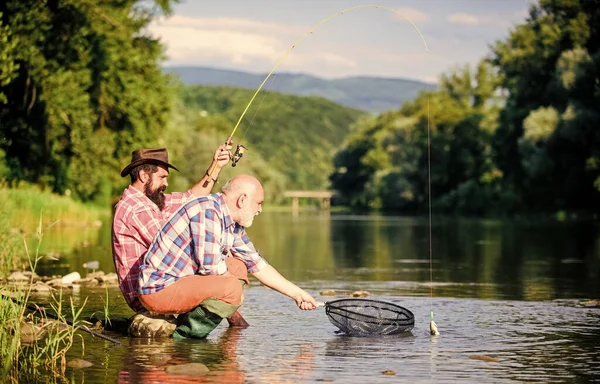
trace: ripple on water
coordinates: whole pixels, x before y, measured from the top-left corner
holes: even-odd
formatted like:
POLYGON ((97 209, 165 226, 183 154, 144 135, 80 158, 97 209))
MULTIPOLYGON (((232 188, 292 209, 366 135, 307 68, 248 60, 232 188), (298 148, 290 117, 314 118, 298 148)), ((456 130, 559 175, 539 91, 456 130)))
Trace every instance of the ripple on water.
MULTIPOLYGON (((244 330, 229 329, 224 321, 206 340, 176 341, 171 339, 157 340, 122 338, 123 347, 86 337, 84 358, 95 365, 82 371, 67 371, 77 381, 85 376, 85 383, 115 382, 136 382, 158 380, 170 364, 202 363, 211 370, 208 377, 214 382, 231 383, 333 380, 346 383, 385 382, 392 380, 407 380, 411 382, 548 382, 599 379, 600 365, 596 358, 600 353, 600 308, 581 308, 554 301, 535 302, 442 298, 396 295, 393 287, 407 287, 413 283, 394 282, 348 285, 343 282, 311 281, 299 285, 313 288, 317 298, 321 288, 344 289, 366 289, 373 293, 372 298, 400 304, 415 314, 415 326, 412 331, 397 337, 368 338, 350 337, 336 334, 337 329, 328 320, 323 308, 312 311, 300 311, 292 300, 264 287, 253 285, 246 292, 246 301, 241 311, 252 326, 244 330), (441 334, 438 338, 429 336, 429 316, 432 309, 441 334), (394 379, 381 373, 389 370, 397 372, 394 379)), ((75 357, 82 357, 77 343, 70 353, 75 357)))

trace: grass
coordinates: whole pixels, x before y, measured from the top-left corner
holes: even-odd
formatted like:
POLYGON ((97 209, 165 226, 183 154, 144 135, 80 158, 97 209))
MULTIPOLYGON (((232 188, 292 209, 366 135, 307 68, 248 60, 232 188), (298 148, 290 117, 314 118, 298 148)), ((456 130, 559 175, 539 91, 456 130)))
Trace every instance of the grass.
MULTIPOLYGON (((68 321, 63 313, 63 305, 62 290, 58 292, 58 297, 52 296, 53 302, 49 305, 56 314, 55 319, 51 319, 41 308, 32 312, 29 302, 34 275, 37 265, 41 258, 39 251, 43 236, 42 227, 42 215, 40 215, 36 233, 37 245, 33 256, 29 251, 26 241, 23 241, 27 262, 32 272, 30 281, 23 285, 9 283, 2 287, 2 295, 0 299, 0 321, 4 325, 0 329, 0 378, 3 383, 16 383, 20 381, 42 381, 49 382, 65 381, 64 376, 66 368, 66 354, 76 339, 75 333, 80 322, 80 318, 85 302, 78 310, 71 299, 69 307, 72 327, 68 325, 68 321), (27 335, 32 336, 27 340, 27 335)), ((0 243, 13 242, 17 236, 12 235, 3 226, 0 230, 0 243)), ((4 259, 8 257, 15 261, 10 254, 13 250, 14 244, 9 247, 0 248, 0 258, 4 259)))
POLYGON ((60 196, 40 189, 34 186, 24 186, 17 188, 10 188, 0 185, 0 199, 6 207, 2 210, 11 224, 10 229, 23 231, 35 226, 39 217, 40 212, 44 212, 44 219, 50 222, 57 222, 57 225, 64 226, 77 226, 88 225, 110 214, 110 207, 101 207, 89 204, 85 204, 75 200, 68 196, 60 196))

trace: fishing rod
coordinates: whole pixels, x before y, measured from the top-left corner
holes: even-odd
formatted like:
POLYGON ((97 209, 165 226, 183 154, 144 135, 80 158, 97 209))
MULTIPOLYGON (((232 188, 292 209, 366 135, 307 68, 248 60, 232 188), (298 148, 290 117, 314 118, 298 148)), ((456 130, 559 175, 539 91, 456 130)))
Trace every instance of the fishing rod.
MULTIPOLYGON (((233 137, 242 120, 256 97, 270 77, 296 46, 307 37, 324 24, 334 18, 348 12, 359 9, 370 8, 383 9, 398 15, 410 23, 418 33, 424 44, 426 52, 428 52, 427 44, 424 37, 418 27, 407 17, 400 12, 392 8, 384 6, 370 4, 368 5, 361 5, 347 8, 330 15, 312 27, 294 43, 276 63, 255 92, 243 111, 225 143, 226 145, 230 145, 233 137)), ((238 144, 235 152, 232 156, 230 153, 230 158, 232 162, 232 167, 235 167, 247 149, 242 144, 238 144)), ((207 173, 209 179, 206 181, 204 186, 206 187, 216 167, 216 163, 207 173)))
POLYGON ((1 294, 0 293, 0 297, 4 299, 10 299, 15 303, 20 306, 24 306, 28 309, 33 312, 43 311, 45 316, 65 323, 70 326, 76 329, 80 329, 94 336, 111 342, 117 344, 122 344, 122 342, 110 337, 97 332, 90 329, 84 325, 78 325, 76 326, 71 322, 65 319, 61 319, 56 315, 49 312, 43 307, 36 304, 35 305, 26 303, 12 297, 1 294))

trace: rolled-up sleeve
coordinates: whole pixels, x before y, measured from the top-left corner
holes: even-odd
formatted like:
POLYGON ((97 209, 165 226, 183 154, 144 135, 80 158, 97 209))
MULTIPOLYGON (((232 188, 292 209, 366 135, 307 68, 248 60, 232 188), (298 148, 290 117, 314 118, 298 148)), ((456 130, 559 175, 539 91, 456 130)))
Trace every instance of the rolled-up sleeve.
POLYGON ((234 236, 233 247, 231 248, 231 252, 234 257, 242 261, 246 266, 248 272, 255 273, 261 270, 265 266, 269 264, 267 262, 255 248, 253 244, 248 237, 244 228, 236 224, 236 228, 234 230, 234 236))

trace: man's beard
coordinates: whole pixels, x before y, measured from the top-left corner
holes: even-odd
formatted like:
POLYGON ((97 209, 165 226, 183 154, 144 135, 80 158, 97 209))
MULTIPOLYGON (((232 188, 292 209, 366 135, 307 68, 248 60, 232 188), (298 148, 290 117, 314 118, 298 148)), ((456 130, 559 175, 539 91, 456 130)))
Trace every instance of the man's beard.
POLYGON ((144 185, 144 190, 145 194, 150 200, 154 202, 161 211, 165 208, 165 199, 164 190, 167 188, 163 186, 157 188, 153 190, 151 188, 152 180, 148 180, 144 185))
POLYGON ((239 224, 244 227, 247 228, 251 226, 256 215, 258 215, 258 211, 257 213, 254 213, 249 209, 242 211, 240 222, 239 224))

